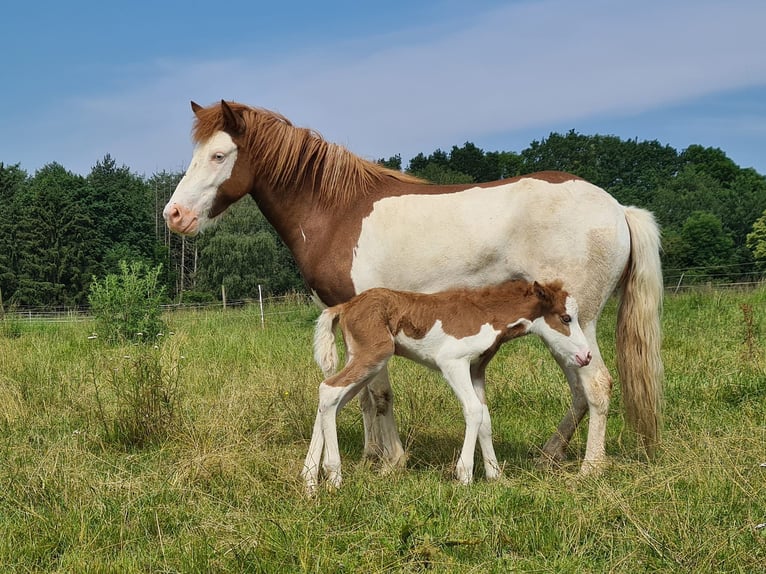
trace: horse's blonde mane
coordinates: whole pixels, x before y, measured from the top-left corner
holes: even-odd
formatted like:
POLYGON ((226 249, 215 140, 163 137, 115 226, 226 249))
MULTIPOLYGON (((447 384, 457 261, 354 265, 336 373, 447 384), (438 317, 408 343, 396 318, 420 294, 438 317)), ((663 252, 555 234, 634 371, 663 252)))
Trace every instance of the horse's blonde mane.
MULTIPOLYGON (((261 108, 256 108, 233 102, 226 102, 232 111, 243 118, 245 126, 244 147, 250 155, 253 168, 256 172, 256 177, 265 180, 273 188, 286 191, 308 185, 321 201, 330 204, 343 204, 362 194, 366 194, 376 185, 389 178, 408 183, 423 183, 420 179, 363 159, 339 145, 324 140, 320 134, 313 130, 294 126, 289 120, 280 114, 261 108)), ((220 103, 197 110, 192 136, 197 143, 207 140, 216 132, 224 129, 225 122, 220 103)))

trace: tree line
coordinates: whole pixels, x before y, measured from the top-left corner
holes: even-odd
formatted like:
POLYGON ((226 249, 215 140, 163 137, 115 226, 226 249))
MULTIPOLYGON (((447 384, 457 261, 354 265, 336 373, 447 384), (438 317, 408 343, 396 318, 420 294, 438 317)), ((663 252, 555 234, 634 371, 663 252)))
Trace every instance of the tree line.
MULTIPOLYGON (((239 299, 257 296, 259 284, 271 295, 303 289, 303 282, 288 250, 252 201, 244 200, 231 208, 216 227, 196 238, 182 238, 167 232, 160 213, 183 174, 163 171, 144 178, 106 154, 85 177, 75 174, 52 162, 30 175, 19 165, 0 165, 0 310, 13 306, 71 307, 85 304, 92 279, 119 272, 121 261, 139 261, 151 267, 162 267, 160 276, 172 301, 198 302, 222 298, 239 299)), ((693 145, 681 151, 655 141, 624 140, 615 136, 585 135, 572 131, 565 134, 553 133, 520 152, 486 151, 469 142, 446 151, 438 149, 427 155, 419 153, 404 166, 400 155, 378 160, 386 166, 408 172, 435 183, 481 183, 543 170, 566 170, 604 188, 621 203, 653 210, 663 230, 663 263, 667 276, 684 271, 687 282, 703 272, 733 280, 756 271, 766 272, 766 178, 751 168, 740 168, 720 149, 693 145)))

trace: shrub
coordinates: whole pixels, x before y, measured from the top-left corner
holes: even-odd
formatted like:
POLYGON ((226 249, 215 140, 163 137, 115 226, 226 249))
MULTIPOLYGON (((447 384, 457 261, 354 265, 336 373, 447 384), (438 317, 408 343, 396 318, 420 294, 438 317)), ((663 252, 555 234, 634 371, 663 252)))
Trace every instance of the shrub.
POLYGON ((179 375, 180 359, 171 344, 148 345, 134 344, 129 354, 114 362, 99 376, 98 372, 93 373, 98 409, 97 415, 104 432, 104 440, 130 448, 139 448, 166 440, 177 422, 181 401, 179 390, 179 375), (106 386, 98 379, 106 380, 106 386))
POLYGON ((135 261, 129 264, 124 260, 119 262, 121 274, 109 274, 101 282, 94 277, 90 288, 89 301, 96 323, 96 331, 99 337, 111 343, 124 341, 145 342, 153 341, 165 328, 161 315, 160 305, 164 297, 164 287, 157 281, 162 269, 162 264, 152 268, 140 261, 135 261))

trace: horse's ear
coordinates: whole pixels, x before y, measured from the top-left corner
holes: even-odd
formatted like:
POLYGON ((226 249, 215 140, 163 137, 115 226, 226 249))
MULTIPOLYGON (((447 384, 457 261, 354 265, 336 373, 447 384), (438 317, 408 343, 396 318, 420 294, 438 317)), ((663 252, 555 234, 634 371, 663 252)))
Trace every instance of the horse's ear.
POLYGON ((191 101, 191 108, 193 112, 196 116, 199 116, 199 112, 204 108, 202 106, 193 101, 191 101))
POLYGON ((229 105, 223 100, 221 100, 221 107, 224 123, 224 131, 237 135, 242 135, 245 131, 245 123, 243 117, 239 114, 233 111, 229 105))
POLYGON ((535 294, 540 300, 545 301, 550 301, 550 293, 547 287, 542 285, 535 280, 533 284, 533 289, 535 294))

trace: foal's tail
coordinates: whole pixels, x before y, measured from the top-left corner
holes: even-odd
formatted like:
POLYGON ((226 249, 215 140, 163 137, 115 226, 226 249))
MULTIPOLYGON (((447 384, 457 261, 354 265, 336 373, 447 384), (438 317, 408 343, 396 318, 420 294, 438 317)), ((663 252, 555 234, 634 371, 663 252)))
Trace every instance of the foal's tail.
POLYGON ((660 317, 662 309, 663 286, 660 256, 660 232, 653 215, 648 211, 633 207, 625 207, 625 215, 630 232, 631 242, 630 260, 621 282, 621 299, 618 311, 617 328, 617 364, 628 423, 635 429, 648 455, 652 456, 660 436, 663 375, 664 371, 660 352, 661 340, 660 317))
POLYGON ((320 315, 316 324, 314 336, 314 358, 326 377, 332 374, 337 370, 338 362, 338 354, 335 342, 335 330, 339 313, 338 307, 336 306, 324 310, 320 315))

